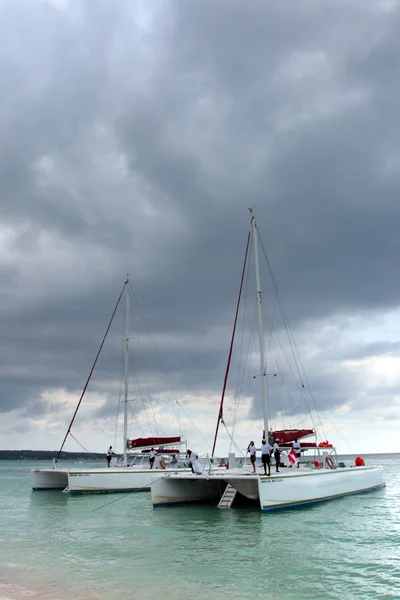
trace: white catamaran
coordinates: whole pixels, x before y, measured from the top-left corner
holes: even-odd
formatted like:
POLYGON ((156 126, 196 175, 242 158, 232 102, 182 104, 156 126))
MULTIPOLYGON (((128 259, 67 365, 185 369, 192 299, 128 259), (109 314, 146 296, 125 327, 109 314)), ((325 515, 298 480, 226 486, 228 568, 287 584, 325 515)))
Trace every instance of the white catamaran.
POLYGON ((31 470, 31 482, 33 490, 49 490, 60 489, 74 493, 150 490, 151 483, 168 473, 191 472, 187 464, 185 439, 180 436, 166 437, 151 437, 128 440, 128 400, 129 344, 130 283, 127 278, 119 298, 97 355, 57 457, 53 462, 53 468, 40 468, 31 470), (71 429, 114 317, 124 291, 125 291, 125 317, 123 346, 124 358, 123 388, 124 392, 123 401, 124 409, 123 432, 123 456, 116 466, 101 468, 70 468, 60 467, 58 460, 71 429), (156 452, 154 463, 150 469, 149 453, 154 448, 156 452))
MULTIPOLYGON (((266 475, 250 472, 246 468, 234 468, 234 461, 230 461, 229 469, 218 473, 211 467, 201 475, 171 474, 151 484, 152 501, 154 506, 176 505, 183 503, 213 500, 222 508, 231 507, 237 496, 258 503, 262 511, 267 511, 322 501, 377 488, 385 485, 382 466, 365 466, 363 459, 357 459, 354 466, 346 466, 337 459, 335 449, 327 442, 318 443, 314 442, 298 442, 302 451, 310 451, 314 453, 313 460, 306 463, 289 454, 295 468, 282 465, 278 472, 266 475)), ((255 218, 251 211, 250 227, 244 269, 246 265, 249 241, 252 242, 254 254, 257 310, 259 335, 260 371, 264 430, 262 437, 278 443, 281 450, 285 448, 290 449, 295 440, 303 439, 315 434, 314 430, 283 430, 272 432, 269 428, 269 411, 267 389, 266 364, 262 309, 262 300, 259 271, 258 244, 258 232, 255 218)), ((222 408, 220 408, 218 423, 222 418, 222 408)), ((239 300, 242 287, 241 283, 239 300)), ((236 314, 234 331, 236 326, 236 314)))

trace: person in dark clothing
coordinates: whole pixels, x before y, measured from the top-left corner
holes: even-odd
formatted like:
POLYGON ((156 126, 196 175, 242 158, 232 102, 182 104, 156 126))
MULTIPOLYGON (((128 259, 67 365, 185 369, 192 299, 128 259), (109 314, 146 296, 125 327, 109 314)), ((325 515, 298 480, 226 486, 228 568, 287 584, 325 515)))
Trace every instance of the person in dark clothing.
POLYGON ((262 458, 262 462, 264 469, 264 474, 269 476, 270 474, 270 455, 273 449, 271 445, 264 439, 263 438, 261 446, 262 458), (268 466, 268 472, 267 474, 266 470, 268 466))
POLYGON ((112 449, 112 446, 110 446, 107 452, 107 459, 108 467, 110 467, 112 456, 115 454, 112 449))
POLYGON ((279 472, 280 460, 280 452, 279 445, 275 442, 273 447, 274 455, 276 466, 276 472, 279 472))

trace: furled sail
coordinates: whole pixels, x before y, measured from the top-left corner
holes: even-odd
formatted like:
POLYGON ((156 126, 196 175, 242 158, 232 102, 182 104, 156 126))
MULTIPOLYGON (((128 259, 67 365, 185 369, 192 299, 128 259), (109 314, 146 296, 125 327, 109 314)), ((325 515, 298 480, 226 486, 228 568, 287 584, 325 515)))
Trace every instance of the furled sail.
POLYGON ((127 441, 127 447, 130 449, 136 448, 137 449, 147 447, 159 446, 163 446, 172 444, 181 443, 182 441, 180 436, 176 436, 174 437, 158 437, 138 438, 127 441))
POLYGON ((315 435, 315 431, 311 429, 293 429, 289 430, 282 430, 274 431, 273 434, 275 441, 279 444, 287 444, 291 443, 297 439, 300 439, 311 435, 315 435))

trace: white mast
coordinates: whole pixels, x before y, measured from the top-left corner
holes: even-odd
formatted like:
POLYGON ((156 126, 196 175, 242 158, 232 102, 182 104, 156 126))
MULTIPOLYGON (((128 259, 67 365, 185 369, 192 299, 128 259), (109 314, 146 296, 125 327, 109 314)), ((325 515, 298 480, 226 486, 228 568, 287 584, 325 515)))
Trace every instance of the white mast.
POLYGON ((268 424, 268 406, 267 383, 265 351, 262 310, 262 300, 259 271, 258 246, 256 220, 250 208, 251 220, 251 225, 254 253, 255 268, 256 290, 256 297, 258 317, 259 339, 260 362, 261 376, 262 405, 263 407, 264 433, 264 437, 268 443, 268 433, 269 429, 268 424))
POLYGON ((128 398, 129 354, 129 316, 130 310, 129 306, 130 296, 130 284, 128 276, 125 285, 125 311, 124 334, 123 346, 124 360, 124 377, 123 381, 124 387, 124 401, 123 399, 124 407, 124 434, 123 438, 124 448, 124 466, 127 467, 127 450, 128 428, 128 398))

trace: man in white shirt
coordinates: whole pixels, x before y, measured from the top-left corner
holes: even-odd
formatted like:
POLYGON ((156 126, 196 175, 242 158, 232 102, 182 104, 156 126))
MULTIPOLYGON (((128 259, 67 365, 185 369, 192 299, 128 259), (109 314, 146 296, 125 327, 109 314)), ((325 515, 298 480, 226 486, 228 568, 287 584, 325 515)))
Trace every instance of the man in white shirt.
POLYGON ((298 460, 297 464, 297 468, 299 468, 300 461, 301 455, 301 446, 297 439, 295 439, 295 440, 293 443, 293 448, 296 454, 296 456, 298 460))
POLYGON ((115 454, 112 449, 112 447, 111 445, 107 451, 107 459, 108 467, 110 467, 111 460, 113 455, 115 454))
POLYGON ((261 446, 262 458, 262 462, 264 469, 264 474, 269 476, 270 474, 270 454, 273 449, 271 445, 263 439, 262 442, 261 446), (266 472, 266 468, 268 465, 268 473, 266 472))
POLYGON ((154 448, 151 448, 149 455, 150 470, 151 468, 152 470, 154 463, 155 457, 157 453, 154 448))

